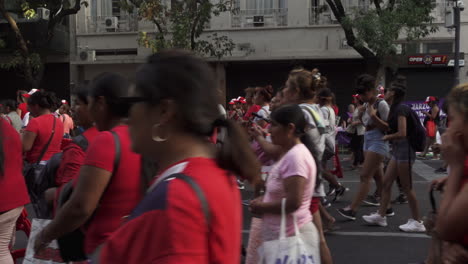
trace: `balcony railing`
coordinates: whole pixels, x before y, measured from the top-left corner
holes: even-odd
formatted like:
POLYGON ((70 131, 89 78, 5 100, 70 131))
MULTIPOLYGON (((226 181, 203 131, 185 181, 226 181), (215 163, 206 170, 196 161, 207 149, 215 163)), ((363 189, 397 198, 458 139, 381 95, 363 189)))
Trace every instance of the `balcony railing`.
POLYGON ((240 28, 263 27, 283 27, 288 25, 288 9, 284 8, 285 9, 263 9, 245 10, 241 10, 236 13, 231 15, 231 28, 240 28))
POLYGON ((124 16, 101 16, 87 17, 85 24, 78 28, 78 33, 95 33, 118 32, 137 32, 139 27, 139 23, 137 15, 126 15, 124 16))

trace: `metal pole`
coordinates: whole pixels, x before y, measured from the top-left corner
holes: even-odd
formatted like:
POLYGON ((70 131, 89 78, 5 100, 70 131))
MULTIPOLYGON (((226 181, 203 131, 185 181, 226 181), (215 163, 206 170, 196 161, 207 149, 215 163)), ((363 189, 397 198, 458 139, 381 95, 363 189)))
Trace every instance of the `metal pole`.
POLYGON ((460 81, 459 73, 460 69, 459 65, 460 55, 460 29, 461 25, 460 20, 460 8, 458 5, 457 1, 455 1, 454 12, 455 35, 455 48, 454 69, 454 86, 455 86, 459 85, 460 81))

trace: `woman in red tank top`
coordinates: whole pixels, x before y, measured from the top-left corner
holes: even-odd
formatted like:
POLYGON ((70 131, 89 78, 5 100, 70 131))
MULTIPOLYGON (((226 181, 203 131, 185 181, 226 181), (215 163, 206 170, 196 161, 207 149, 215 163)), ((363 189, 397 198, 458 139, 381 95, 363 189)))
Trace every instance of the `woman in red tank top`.
POLYGON ((438 214, 439 216, 436 225, 436 231, 441 239, 448 242, 446 247, 443 252, 446 263, 468 263, 468 209, 468 183, 468 170, 466 164, 468 152, 468 84, 463 84, 453 89, 447 99, 449 104, 449 114, 451 122, 450 126, 442 137, 442 144, 441 148, 443 157, 447 162, 450 170, 443 197, 438 214))

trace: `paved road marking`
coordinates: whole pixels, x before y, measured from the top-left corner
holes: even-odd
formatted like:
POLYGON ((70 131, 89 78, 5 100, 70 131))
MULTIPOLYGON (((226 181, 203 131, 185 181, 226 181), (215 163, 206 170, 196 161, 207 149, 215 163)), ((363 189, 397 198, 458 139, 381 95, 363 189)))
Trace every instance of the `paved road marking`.
MULTIPOLYGON (((339 182, 342 183, 360 183, 360 181, 358 180, 342 180, 338 179, 339 182)), ((413 181, 413 183, 422 184, 426 184, 429 182, 425 180, 423 181, 413 181)))
POLYGON ((427 181, 431 181, 433 180, 444 176, 444 174, 438 174, 434 173, 434 168, 430 167, 432 166, 426 165, 423 161, 419 160, 416 160, 413 166, 413 171, 416 172, 417 175, 427 180, 427 181))
POLYGON ((416 234, 417 233, 389 232, 335 232, 327 234, 333 236, 333 235, 344 236, 364 236, 385 237, 401 237, 420 238, 430 238, 428 235, 420 233, 416 234))
MULTIPOLYGON (((352 232, 335 232, 329 233, 326 235, 333 236, 361 236, 382 237, 397 237, 416 238, 424 238, 426 239, 431 238, 427 235, 422 233, 414 233, 392 232, 354 232, 350 231, 352 232)), ((242 234, 247 234, 251 231, 249 230, 242 230, 242 234)))

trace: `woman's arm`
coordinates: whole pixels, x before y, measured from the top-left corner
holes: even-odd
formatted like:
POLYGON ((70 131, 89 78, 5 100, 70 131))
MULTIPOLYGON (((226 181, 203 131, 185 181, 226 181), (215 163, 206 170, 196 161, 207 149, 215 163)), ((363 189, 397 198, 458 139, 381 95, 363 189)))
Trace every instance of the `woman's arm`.
MULTIPOLYGON (((299 209, 302 203, 302 199, 306 182, 306 178, 299 176, 290 176, 283 180, 283 183, 286 195, 286 213, 288 214, 294 212, 299 209)), ((259 200, 254 200, 250 205, 251 210, 253 213, 266 214, 281 214, 281 208, 282 206, 281 201, 271 202, 266 203, 259 200)))
POLYGON ((282 148, 268 141, 262 136, 258 136, 255 138, 258 143, 265 153, 269 157, 274 160, 278 160, 281 156, 283 153, 282 148))
POLYGON ((380 118, 377 114, 377 111, 372 105, 368 107, 368 113, 371 118, 373 121, 376 127, 383 131, 387 131, 389 128, 388 123, 380 118))
POLYGON ((468 231, 468 226, 466 222, 468 218, 468 199, 468 185, 465 185, 460 191, 460 186, 464 170, 462 166, 457 166, 455 167, 451 166, 447 185, 441 205, 438 214, 438 218, 436 224, 436 231, 442 240, 456 242, 461 240, 468 231))
POLYGON ((433 120, 435 120, 439 112, 439 108, 436 104, 436 106, 434 106, 431 110, 430 116, 429 117, 433 120))
POLYGON ((468 218, 468 194, 468 184, 461 187, 464 176, 464 164, 466 155, 463 148, 463 135, 448 128, 442 137, 442 147, 441 145, 442 154, 448 163, 450 170, 443 199, 442 200, 438 214, 439 216, 436 225, 436 231, 442 240, 456 242, 462 239, 465 234, 468 233, 468 226, 466 222, 468 218))
POLYGON ((42 232, 42 243, 47 243, 81 227, 91 217, 98 205, 102 195, 104 192, 111 178, 111 172, 100 168, 84 165, 81 169, 77 184, 70 198, 58 212, 58 213, 54 219, 42 232))
POLYGON ((33 146, 35 140, 37 136, 37 134, 33 132, 29 131, 24 131, 22 135, 22 144, 23 152, 27 152, 31 150, 33 146))
POLYGON ((383 140, 390 140, 388 141, 399 139, 406 138, 407 134, 407 125, 406 120, 407 120, 405 116, 398 116, 398 130, 396 133, 384 136, 383 140))

